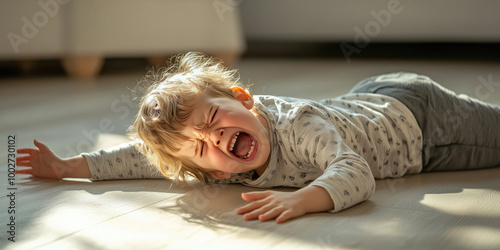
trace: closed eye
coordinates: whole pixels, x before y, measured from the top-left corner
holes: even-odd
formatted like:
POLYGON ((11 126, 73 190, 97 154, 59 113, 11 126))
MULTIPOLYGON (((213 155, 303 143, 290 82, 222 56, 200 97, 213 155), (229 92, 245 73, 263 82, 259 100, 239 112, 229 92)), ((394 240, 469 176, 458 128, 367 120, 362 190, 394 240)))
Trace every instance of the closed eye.
POLYGON ((205 144, 205 142, 203 141, 201 141, 200 157, 200 159, 203 155, 203 151, 205 144))
MULTIPOLYGON (((210 119, 210 121, 205 125, 203 129, 207 129, 210 124, 211 126, 211 124, 215 118, 216 115, 218 111, 218 107, 216 107, 214 112, 210 119)), ((205 146, 205 142, 202 140, 200 140, 201 144, 200 151, 200 157, 204 156, 203 155, 203 150, 205 146)), ((210 113, 213 108, 213 106, 210 109, 210 113)))
POLYGON ((218 111, 218 109, 217 107, 213 114, 209 123, 210 125, 212 123, 218 111))

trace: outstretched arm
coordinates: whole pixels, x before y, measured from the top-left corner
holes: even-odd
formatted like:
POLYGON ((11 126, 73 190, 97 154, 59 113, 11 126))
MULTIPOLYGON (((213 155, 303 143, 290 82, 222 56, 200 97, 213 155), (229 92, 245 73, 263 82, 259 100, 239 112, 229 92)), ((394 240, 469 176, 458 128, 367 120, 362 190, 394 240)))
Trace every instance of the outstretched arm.
POLYGON ((266 221, 276 218, 276 222, 281 223, 293 218, 301 216, 307 213, 322 212, 334 209, 334 203, 327 191, 322 187, 310 185, 294 192, 266 191, 243 193, 242 198, 247 201, 251 201, 251 203, 236 210, 237 213, 244 215, 245 220, 252 220, 257 218, 261 221, 266 221))
POLYGON ((90 171, 86 160, 82 155, 63 159, 58 156, 44 144, 34 139, 34 143, 37 148, 23 148, 18 150, 18 154, 27 154, 16 158, 16 163, 18 167, 26 167, 15 171, 16 174, 29 174, 35 177, 42 178, 58 179, 65 178, 90 178, 90 171))
POLYGON ((130 179, 165 178, 156 168, 145 160, 142 154, 137 151, 131 143, 124 143, 104 150, 100 150, 89 153, 83 153, 77 156, 62 159, 55 154, 44 144, 36 140, 34 141, 36 148, 25 148, 17 150, 19 154, 28 154, 17 158, 17 165, 21 167, 29 167, 14 171, 18 174, 29 174, 35 177, 56 179, 67 178, 90 178, 92 180, 130 179))

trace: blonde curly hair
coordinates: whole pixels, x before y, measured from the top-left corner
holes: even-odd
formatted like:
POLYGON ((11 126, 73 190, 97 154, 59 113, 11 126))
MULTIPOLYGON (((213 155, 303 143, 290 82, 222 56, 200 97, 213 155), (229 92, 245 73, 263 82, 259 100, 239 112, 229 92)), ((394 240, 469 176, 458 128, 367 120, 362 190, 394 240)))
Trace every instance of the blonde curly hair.
POLYGON ((186 122, 195 107, 194 99, 201 94, 213 97, 224 97, 233 98, 232 86, 242 86, 238 81, 237 70, 224 67, 221 61, 197 52, 191 52, 184 54, 180 54, 171 58, 169 67, 155 71, 151 71, 139 82, 148 86, 139 104, 139 111, 133 125, 128 129, 127 134, 134 142, 135 147, 148 158, 149 162, 155 165, 164 176, 184 180, 190 175, 205 184, 213 179, 208 173, 188 159, 178 159, 173 155, 180 150, 179 143, 190 138, 179 134, 185 127, 186 122))

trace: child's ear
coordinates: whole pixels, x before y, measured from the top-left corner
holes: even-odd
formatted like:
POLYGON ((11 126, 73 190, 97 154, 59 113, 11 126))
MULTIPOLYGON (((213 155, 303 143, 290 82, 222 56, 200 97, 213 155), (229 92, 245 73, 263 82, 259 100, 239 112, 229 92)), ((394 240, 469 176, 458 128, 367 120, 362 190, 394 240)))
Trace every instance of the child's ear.
POLYGON ((226 179, 230 177, 231 177, 231 173, 228 173, 217 170, 213 170, 215 171, 209 171, 209 174, 214 178, 218 180, 221 180, 226 179))
POLYGON ((233 95, 235 99, 239 101, 248 109, 252 109, 254 102, 253 98, 250 93, 249 93, 244 89, 238 86, 233 86, 232 89, 233 95))

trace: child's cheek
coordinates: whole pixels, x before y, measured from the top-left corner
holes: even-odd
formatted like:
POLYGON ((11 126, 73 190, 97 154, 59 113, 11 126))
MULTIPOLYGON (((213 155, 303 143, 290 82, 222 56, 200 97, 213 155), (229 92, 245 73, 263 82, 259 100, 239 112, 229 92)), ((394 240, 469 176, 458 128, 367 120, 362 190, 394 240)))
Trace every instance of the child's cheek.
POLYGON ((236 160, 229 160, 231 161, 227 161, 223 164, 225 164, 227 171, 225 172, 236 173, 242 173, 247 171, 249 171, 244 169, 244 165, 240 162, 236 160))
POLYGON ((228 156, 219 150, 213 152, 213 157, 211 158, 212 162, 213 165, 222 171, 227 172, 231 172, 231 168, 232 170, 234 165, 235 166, 234 162, 232 159, 228 159, 228 156))

